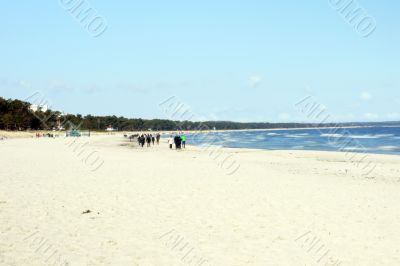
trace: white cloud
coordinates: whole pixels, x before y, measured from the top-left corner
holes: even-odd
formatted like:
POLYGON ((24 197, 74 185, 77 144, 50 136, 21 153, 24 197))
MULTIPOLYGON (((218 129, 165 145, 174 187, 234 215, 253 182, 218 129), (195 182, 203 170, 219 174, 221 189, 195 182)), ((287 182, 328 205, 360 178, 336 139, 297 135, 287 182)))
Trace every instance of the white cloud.
POLYGON ((101 91, 101 87, 100 89, 99 87, 95 85, 92 85, 84 89, 85 92, 89 94, 93 94, 101 91))
POLYGON ((65 82, 61 80, 52 80, 50 81, 49 82, 49 88, 53 90, 69 91, 74 89, 71 87, 65 82))
POLYGON ((362 100, 367 101, 373 98, 372 97, 372 96, 369 92, 365 91, 361 93, 360 97, 362 100))
POLYGON ((347 114, 343 117, 347 120, 354 120, 356 117, 354 114, 350 113, 347 114))
POLYGON ((25 80, 19 80, 18 83, 18 85, 24 88, 31 88, 31 83, 25 80))
POLYGON ((125 91, 136 93, 147 93, 151 91, 149 90, 147 90, 137 85, 130 83, 125 82, 121 82, 117 84, 116 83, 116 88, 119 89, 121 89, 125 91))
POLYGON ((249 78, 248 82, 249 84, 252 88, 256 88, 260 85, 262 81, 262 77, 261 77, 257 75, 254 75, 250 77, 249 78))
POLYGON ((280 113, 278 116, 280 120, 287 120, 291 118, 290 114, 286 113, 280 113))
POLYGON ((370 119, 377 119, 379 116, 377 114, 373 113, 365 113, 364 116, 365 118, 370 119))
POLYGON ((400 113, 390 113, 385 116, 389 119, 394 119, 392 120, 399 119, 400 119, 400 113))
POLYGON ((32 89, 33 86, 31 82, 26 80, 21 79, 19 80, 5 78, 1 78, 0 81, 0 88, 12 89, 16 88, 21 89, 32 89))

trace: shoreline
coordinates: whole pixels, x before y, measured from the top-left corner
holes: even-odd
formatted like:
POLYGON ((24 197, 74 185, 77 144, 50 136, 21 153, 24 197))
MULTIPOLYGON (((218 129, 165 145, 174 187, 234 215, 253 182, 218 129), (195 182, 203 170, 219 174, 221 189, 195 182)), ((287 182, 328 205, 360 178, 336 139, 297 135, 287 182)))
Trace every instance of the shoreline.
MULTIPOLYGON (((206 133, 233 132, 250 132, 273 131, 298 130, 309 130, 332 129, 371 128, 380 127, 396 128, 400 126, 348 126, 344 127, 316 127, 294 128, 279 128, 257 129, 233 129, 211 130, 201 130, 203 131, 195 130, 172 130, 150 131, 114 131, 110 132, 102 131, 90 131, 91 134, 96 135, 103 135, 126 134, 154 134, 159 133, 163 135, 168 134, 173 134, 183 132, 190 134, 195 133, 202 134, 206 133)), ((36 133, 46 134, 48 133, 52 134, 53 133, 60 135, 65 135, 66 131, 39 130, 25 131, 12 131, 0 130, 0 137, 13 138, 26 138, 35 137, 36 133)), ((84 131, 89 131, 87 130, 81 130, 84 131)))
MULTIPOLYGON (((240 151, 275 151, 290 152, 294 151, 305 152, 326 152, 330 153, 353 154, 376 155, 382 155, 394 157, 400 156, 400 153, 392 152, 390 150, 384 151, 383 149, 376 151, 367 148, 358 150, 340 150, 318 149, 286 149, 282 148, 278 149, 273 149, 265 147, 229 147, 221 145, 205 145, 211 147, 215 147, 215 149, 226 149, 240 151)), ((36 139, 35 133, 46 134, 48 133, 56 135, 55 139, 65 138, 66 131, 43 131, 0 131, 0 143, 6 140, 19 139, 36 139)), ((152 134, 161 133, 161 139, 164 140, 169 136, 166 135, 172 135, 181 133, 181 131, 125 131, 105 132, 91 131, 91 137, 100 136, 119 137, 121 140, 126 139, 122 136, 132 134, 152 134)), ((228 130, 206 131, 199 132, 193 131, 183 131, 188 134, 206 134, 213 133, 236 132, 260 132, 275 131, 298 130, 308 130, 329 129, 327 128, 303 128, 289 129, 282 128, 278 129, 260 129, 238 130, 228 130)), ((195 147, 201 149, 203 144, 198 144, 188 143, 187 146, 195 147)), ((348 127, 340 129, 353 128, 374 128, 372 127, 348 127)), ((81 139, 86 139, 86 136, 82 136, 81 139)), ((39 137, 42 138, 49 138, 47 137, 39 137)))

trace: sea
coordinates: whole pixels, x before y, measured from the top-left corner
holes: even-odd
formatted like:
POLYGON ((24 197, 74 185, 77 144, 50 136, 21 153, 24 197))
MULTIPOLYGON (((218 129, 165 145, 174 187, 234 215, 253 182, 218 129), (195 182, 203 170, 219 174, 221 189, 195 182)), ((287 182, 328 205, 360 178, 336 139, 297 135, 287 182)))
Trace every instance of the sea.
POLYGON ((357 152, 383 154, 400 155, 400 127, 381 127, 337 128, 298 129, 246 131, 227 131, 223 132, 217 131, 209 133, 187 135, 187 143, 194 145, 209 145, 233 148, 243 148, 273 150, 305 150, 328 151, 357 152))

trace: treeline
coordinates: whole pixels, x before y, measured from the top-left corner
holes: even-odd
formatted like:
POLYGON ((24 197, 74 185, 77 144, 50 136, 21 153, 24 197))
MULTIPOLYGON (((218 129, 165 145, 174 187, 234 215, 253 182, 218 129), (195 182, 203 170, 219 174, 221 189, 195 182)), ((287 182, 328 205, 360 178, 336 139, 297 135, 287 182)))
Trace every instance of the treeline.
POLYGON ((0 97, 0 129, 11 130, 41 129, 41 122, 29 109, 30 104, 29 103, 17 100, 6 100, 0 97))
MULTIPOLYGON (((85 130, 94 130, 103 131, 110 126, 121 131, 135 131, 152 129, 153 130, 211 130, 215 128, 219 130, 230 129, 262 129, 285 128, 321 127, 334 126, 338 126, 338 124, 289 123, 242 123, 227 121, 207 121, 203 122, 183 121, 175 121, 163 119, 156 119, 148 120, 139 118, 135 119, 113 116, 95 116, 89 115, 83 116, 79 114, 75 115, 71 114, 63 115, 61 112, 48 110, 44 112, 40 109, 35 112, 30 109, 31 103, 18 100, 7 100, 0 97, 0 129, 5 130, 49 130, 61 127, 65 129, 75 128, 85 130)), ((341 126, 374 125, 383 124, 381 123, 342 123, 341 126)))

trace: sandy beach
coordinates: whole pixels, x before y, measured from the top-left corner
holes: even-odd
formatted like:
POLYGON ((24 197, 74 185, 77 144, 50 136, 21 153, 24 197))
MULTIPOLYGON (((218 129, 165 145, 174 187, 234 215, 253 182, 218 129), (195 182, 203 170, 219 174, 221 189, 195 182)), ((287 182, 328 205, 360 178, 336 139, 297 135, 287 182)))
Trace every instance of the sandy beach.
POLYGON ((209 152, 197 147, 189 146, 183 151, 169 150, 163 139, 161 145, 142 149, 124 139, 121 134, 76 139, 60 138, 34 138, 7 139, 0 141, 0 265, 104 265, 161 266, 196 265, 200 266, 283 265, 400 265, 400 232, 397 228, 400 224, 400 157, 385 155, 370 155, 377 169, 366 177, 360 168, 346 159, 344 153, 304 151, 270 151, 239 149, 223 149, 223 156, 232 156, 241 167, 230 175, 209 152))
POLYGON ((399 1, 175 1, 110 1, 64 0, 57 1, 5 1, 0 11, 2 30, 0 77, 0 266, 400 266, 400 74, 399 1))

